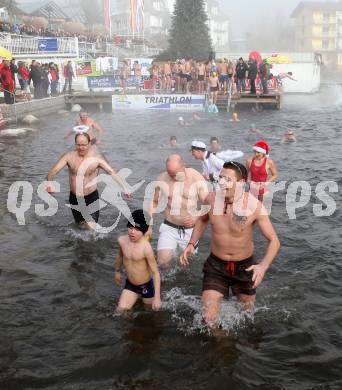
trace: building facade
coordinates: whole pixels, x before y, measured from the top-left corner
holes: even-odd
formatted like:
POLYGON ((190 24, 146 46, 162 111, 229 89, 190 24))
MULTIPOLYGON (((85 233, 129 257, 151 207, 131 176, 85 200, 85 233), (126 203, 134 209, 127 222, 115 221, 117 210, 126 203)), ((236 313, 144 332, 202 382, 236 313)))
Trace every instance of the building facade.
MULTIPOLYGON (((143 30, 133 31, 131 16, 132 18, 130 0, 112 0, 111 16, 112 26, 112 32, 114 35, 127 36, 138 36, 148 38, 154 38, 163 39, 166 43, 171 22, 171 18, 174 8, 175 0, 156 0, 142 1, 144 8, 144 13, 143 30)), ((208 25, 214 50, 222 51, 229 49, 229 22, 227 17, 223 15, 218 1, 214 0, 208 0, 204 2, 205 7, 208 17, 208 25)), ((139 3, 139 0, 132 0, 136 3, 139 3)))
POLYGON ((149 0, 151 1, 135 0, 132 1, 137 7, 136 11, 132 13, 131 8, 131 1, 125 0, 116 0, 111 2, 111 12, 112 34, 122 36, 132 36, 150 38, 157 35, 167 36, 170 23, 170 13, 168 0, 149 0))
POLYGON ((218 1, 214 0, 206 0, 205 3, 205 9, 207 13, 208 17, 208 25, 212 41, 213 48, 215 52, 220 51, 225 51, 229 50, 229 21, 227 16, 223 14, 218 1))
POLYGON ((292 13, 291 17, 295 19, 295 49, 298 51, 309 51, 318 53, 322 55, 324 63, 331 68, 342 68, 342 2, 333 3, 321 2, 301 2, 292 13))

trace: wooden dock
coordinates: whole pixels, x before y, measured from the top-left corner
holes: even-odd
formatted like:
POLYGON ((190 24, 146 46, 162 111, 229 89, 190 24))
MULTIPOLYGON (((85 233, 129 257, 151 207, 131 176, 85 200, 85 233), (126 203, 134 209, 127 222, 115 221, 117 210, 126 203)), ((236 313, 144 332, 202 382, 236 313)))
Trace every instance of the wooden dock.
POLYGON ((254 107, 258 111, 262 111, 263 108, 270 108, 280 110, 281 106, 281 93, 272 91, 268 94, 261 94, 239 93, 235 93, 231 96, 230 103, 228 94, 219 93, 216 104, 219 110, 232 111, 238 106, 248 105, 254 107))
POLYGON ((71 107, 75 104, 78 104, 83 107, 83 105, 97 105, 100 111, 103 111, 104 104, 108 104, 112 105, 112 95, 116 93, 112 91, 92 92, 94 91, 87 91, 83 92, 73 92, 75 93, 65 95, 65 102, 67 106, 71 107))

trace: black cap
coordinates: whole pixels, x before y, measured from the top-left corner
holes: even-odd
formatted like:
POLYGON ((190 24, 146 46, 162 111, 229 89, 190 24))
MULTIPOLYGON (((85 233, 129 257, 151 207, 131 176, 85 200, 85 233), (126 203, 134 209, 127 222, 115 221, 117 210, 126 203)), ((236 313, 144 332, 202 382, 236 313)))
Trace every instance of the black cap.
POLYGON ((146 221, 143 209, 138 209, 132 212, 132 217, 127 223, 127 227, 133 226, 134 227, 141 231, 144 234, 148 231, 149 227, 149 226, 146 222, 146 221))

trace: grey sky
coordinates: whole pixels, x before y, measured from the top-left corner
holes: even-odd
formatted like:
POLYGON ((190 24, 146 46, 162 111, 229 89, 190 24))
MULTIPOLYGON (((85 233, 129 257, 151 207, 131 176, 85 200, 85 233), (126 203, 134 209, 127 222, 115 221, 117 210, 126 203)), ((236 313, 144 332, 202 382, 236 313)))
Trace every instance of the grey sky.
MULTIPOLYGON (((277 23, 277 18, 281 17, 281 22, 284 23, 288 21, 291 13, 300 2, 299 0, 219 0, 226 12, 231 24, 231 30, 232 38, 243 37, 250 29, 253 24, 257 27, 267 26, 267 23, 277 23)), ((337 2, 332 0, 331 0, 327 2, 337 2)))

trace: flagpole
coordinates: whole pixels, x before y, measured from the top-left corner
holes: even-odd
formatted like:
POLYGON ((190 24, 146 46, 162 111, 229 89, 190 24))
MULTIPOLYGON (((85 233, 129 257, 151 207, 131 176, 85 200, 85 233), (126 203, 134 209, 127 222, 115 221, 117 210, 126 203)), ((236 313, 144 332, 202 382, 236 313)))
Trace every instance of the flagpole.
POLYGON ((109 15, 109 36, 111 39, 112 35, 112 26, 111 11, 111 0, 109 0, 108 9, 109 7, 108 11, 109 15))

